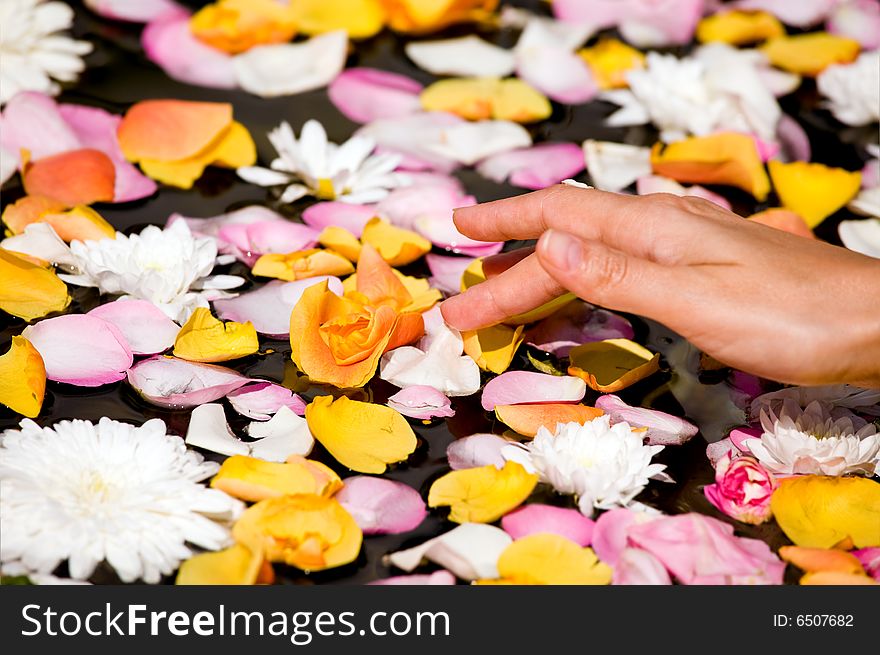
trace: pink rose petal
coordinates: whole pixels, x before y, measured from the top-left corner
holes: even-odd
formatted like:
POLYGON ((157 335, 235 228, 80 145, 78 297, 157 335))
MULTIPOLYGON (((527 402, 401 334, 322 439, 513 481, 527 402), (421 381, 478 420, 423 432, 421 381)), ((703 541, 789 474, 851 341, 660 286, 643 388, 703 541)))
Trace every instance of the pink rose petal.
POLYGON ((503 468, 507 460, 502 455, 502 449, 509 446, 511 442, 495 434, 479 433, 454 440, 447 448, 446 454, 450 468, 456 470, 492 465, 499 469, 503 468))
POLYGON ((433 387, 422 385, 416 385, 405 388, 388 398, 387 405, 405 416, 421 420, 428 420, 439 417, 450 417, 455 415, 455 411, 451 407, 451 401, 447 396, 433 387))
POLYGON ((351 68, 342 72, 330 85, 328 89, 329 98, 341 113, 351 120, 358 123, 366 123, 374 120, 400 117, 420 110, 421 106, 419 95, 424 87, 420 83, 408 77, 382 70, 370 68, 351 68))
POLYGON ((583 152, 580 146, 572 143, 544 143, 528 148, 514 150, 494 155, 480 162, 477 169, 481 175, 499 183, 509 180, 510 184, 518 187, 530 189, 541 189, 575 176, 584 170, 585 166, 583 152))
POLYGON ((234 89, 238 86, 233 64, 233 58, 228 54, 201 42, 190 32, 188 12, 177 12, 164 15, 148 24, 142 32, 141 41, 147 57, 161 68, 172 78, 180 82, 213 88, 234 89))
POLYGON ((526 331, 525 338, 528 343, 559 357, 566 357, 571 349, 581 344, 617 338, 633 339, 634 334, 632 326, 628 320, 610 311, 597 308, 590 304, 580 300, 574 300, 526 331))
POLYGON ((416 182, 410 185, 392 190, 390 194, 376 205, 374 212, 385 217, 394 224, 405 229, 412 229, 418 217, 450 214, 456 208, 476 204, 476 200, 473 196, 465 195, 460 185, 455 179, 435 174, 429 181, 420 183, 416 182))
POLYGON ((650 552, 683 584, 735 585, 740 584, 781 584, 785 565, 762 540, 735 537, 733 526, 710 517, 694 513, 672 516, 664 516, 640 525, 631 525, 627 532, 629 543, 650 552))
POLYGON ((283 386, 269 382, 258 382, 243 386, 231 392, 226 396, 235 411, 253 420, 267 421, 278 412, 281 407, 287 407, 300 416, 305 414, 305 402, 289 389, 283 386))
POLYGON ((505 405, 529 403, 577 403, 585 397, 586 385, 582 379, 572 376, 559 376, 527 371, 508 371, 490 380, 484 387, 481 399, 482 408, 490 412, 498 405, 505 405))
POLYGON ((217 233, 220 251, 233 253, 248 266, 252 266, 261 255, 269 253, 288 253, 314 247, 317 242, 318 231, 311 227, 285 220, 271 220, 252 223, 233 223, 222 226, 217 233))
POLYGON ((875 0, 848 0, 837 5, 828 19, 827 26, 827 31, 833 34, 850 38, 859 41, 864 50, 873 50, 880 47, 880 4, 875 0))
POLYGON ((431 273, 430 282, 431 286, 452 295, 460 293, 461 287, 461 280, 465 270, 476 259, 472 257, 460 256, 448 256, 429 253, 424 257, 431 273))
POLYGON ((414 230, 429 240, 436 246, 447 250, 451 252, 473 257, 483 257, 497 254, 503 247, 503 242, 483 242, 472 239, 459 232, 453 221, 452 213, 444 212, 440 214, 424 214, 415 219, 413 226, 414 230))
POLYGON ((427 515, 426 505, 418 492, 404 483, 370 476, 356 476, 345 479, 343 488, 335 495, 335 499, 350 513, 365 534, 397 534, 410 531, 418 527, 427 515))
POLYGON ((335 201, 317 203, 305 209, 302 215, 302 219, 305 224, 319 231, 332 226, 341 227, 347 230, 359 238, 367 222, 377 215, 377 210, 372 206, 353 204, 335 201))
POLYGON ((617 585, 671 585, 672 581, 665 567, 653 554, 641 549, 632 547, 623 549, 614 568, 612 584, 617 585))
POLYGON ((448 571, 443 570, 428 574, 418 574, 395 576, 373 581, 366 584, 370 585, 454 585, 457 583, 454 575, 448 571))
POLYGON ((94 316, 79 314, 71 314, 43 320, 25 328, 21 335, 30 340, 43 358, 48 379, 78 386, 94 387, 118 381, 124 378, 133 361, 133 355, 121 331, 113 324, 94 316))
POLYGON ((148 401, 162 407, 181 409, 189 408, 215 401, 252 380, 230 369, 215 365, 191 362, 173 357, 156 356, 140 362, 129 369, 127 375, 129 384, 148 401))
POLYGON ((504 516, 501 520, 501 527, 515 540, 535 533, 547 533, 560 535, 584 547, 589 546, 591 542, 595 523, 592 519, 586 517, 577 510, 540 504, 528 504, 504 516))
POLYGON ((274 280, 253 291, 241 294, 234 298, 217 300, 213 303, 220 319, 241 322, 250 321, 259 333, 269 336, 283 338, 289 335, 290 314, 305 290, 309 287, 326 281, 331 291, 341 296, 343 292, 342 283, 338 278, 330 276, 315 276, 317 277, 291 282, 274 280))
POLYGON ((615 26, 629 6, 629 0, 554 0, 552 7, 553 14, 560 20, 572 23, 589 24, 598 29, 603 29, 615 26))
POLYGON ((123 335, 133 354, 140 355, 153 355, 164 351, 172 346, 181 328, 163 312, 150 302, 145 300, 132 299, 130 300, 118 300, 100 305, 90 311, 87 315, 96 317, 115 325, 123 335))
POLYGON ((93 11, 102 16, 117 20, 138 23, 147 23, 168 14, 179 13, 182 8, 172 0, 85 0, 85 4, 93 11))
POLYGON ((284 222, 288 220, 280 214, 262 205, 251 205, 216 216, 204 218, 187 217, 177 213, 172 214, 166 221, 166 227, 171 227, 176 221, 184 221, 190 229, 194 236, 207 236, 216 238, 222 228, 231 225, 249 225, 271 221, 284 222))
POLYGON ((875 580, 880 581, 880 547, 868 547, 852 551, 852 554, 858 558, 866 572, 870 576, 875 580))
POLYGON ((644 436, 649 445, 681 445, 687 442, 697 434, 699 430, 697 426, 679 417, 657 410, 630 406, 617 396, 613 395, 603 395, 596 400, 595 405, 611 417, 611 423, 625 422, 634 427, 648 429, 644 436))
POLYGON ((750 451, 746 445, 746 440, 753 438, 760 438, 763 433, 763 429, 759 427, 741 427, 732 430, 728 436, 733 447, 745 454, 750 454, 750 451))
POLYGON ((620 22, 618 26, 624 39, 638 48, 662 47, 688 44, 693 38, 696 26, 702 17, 706 0, 625 0, 620 22))
POLYGON ((518 77, 557 102, 570 105, 583 104, 595 98, 599 90, 589 67, 581 57, 565 47, 543 46, 535 48, 528 48, 517 54, 516 72, 518 77))
POLYGON ((25 91, 16 94, 4 107, 0 124, 0 146, 17 156, 22 148, 29 150, 32 161, 56 154, 81 148, 79 138, 60 113, 58 106, 53 99, 42 93, 25 91))
POLYGON ((592 538, 592 547, 601 561, 612 566, 616 566, 623 551, 627 546, 627 536, 629 528, 637 523, 652 520, 654 516, 626 508, 618 508, 602 513, 595 522, 592 538))
POLYGON ((798 121, 787 114, 783 113, 777 124, 777 138, 780 143, 781 149, 787 156, 787 161, 810 161, 811 157, 811 145, 808 137, 805 131, 798 121))
POLYGON ((449 128, 466 124, 465 120, 451 113, 439 112, 419 112, 401 117, 372 121, 355 133, 372 137, 377 145, 377 152, 394 152, 406 157, 399 167, 408 170, 434 170, 448 173, 459 167, 459 162, 449 154, 438 150, 437 145, 448 141, 447 132, 449 128))

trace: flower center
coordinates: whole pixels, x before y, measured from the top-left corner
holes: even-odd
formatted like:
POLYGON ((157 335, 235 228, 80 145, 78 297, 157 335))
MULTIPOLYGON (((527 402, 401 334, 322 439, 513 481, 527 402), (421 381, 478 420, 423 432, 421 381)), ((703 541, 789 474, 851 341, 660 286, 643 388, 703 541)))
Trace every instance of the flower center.
POLYGON ((336 195, 332 179, 328 178, 319 178, 317 181, 317 187, 315 191, 315 196, 322 200, 335 200, 336 195))

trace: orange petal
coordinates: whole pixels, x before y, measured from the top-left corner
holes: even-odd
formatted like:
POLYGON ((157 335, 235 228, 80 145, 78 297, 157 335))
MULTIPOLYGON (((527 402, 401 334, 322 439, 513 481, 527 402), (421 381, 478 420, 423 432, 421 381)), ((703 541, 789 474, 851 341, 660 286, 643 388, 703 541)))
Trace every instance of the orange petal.
POLYGON ((581 377, 593 389, 607 393, 615 392, 627 387, 645 378, 659 370, 660 354, 654 354, 638 344, 627 339, 611 339, 602 341, 584 344, 571 350, 569 354, 570 365, 567 374, 581 377))
POLYGON ((290 281, 299 280, 317 276, 326 275, 337 276, 346 275, 354 271, 354 267, 348 259, 339 254, 329 250, 310 249, 287 254, 277 254, 273 253, 262 255, 253 266, 252 273, 258 276, 270 277, 290 281))
POLYGON ((118 129, 119 144, 126 158, 135 162, 142 160, 175 161, 192 157, 209 146, 232 122, 233 111, 230 103, 197 102, 180 100, 147 100, 136 103, 128 110, 118 129))
POLYGON ((0 248, 0 310, 29 321, 66 308, 70 301, 66 285, 53 271, 32 263, 9 251, 0 248))
POLYGON ((23 181, 24 188, 29 195, 40 195, 57 200, 67 206, 112 201, 114 197, 115 171, 114 164, 104 152, 92 149, 82 149, 62 153, 40 159, 26 165, 24 170, 23 181))
POLYGON ((363 229, 362 242, 373 246, 384 260, 391 266, 403 266, 415 261, 431 250, 432 246, 431 242, 415 232, 397 227, 380 218, 376 217, 370 220, 363 229))
POLYGON ((28 195, 21 198, 12 204, 7 204, 3 211, 2 220, 13 234, 23 233, 26 226, 34 222, 38 222, 41 216, 50 212, 61 212, 67 208, 64 204, 57 200, 43 196, 34 196, 28 195))
POLYGON ((864 574, 858 574, 835 571, 821 571, 806 573, 800 580, 800 585, 830 585, 835 586, 846 585, 850 586, 855 585, 875 585, 880 584, 876 581, 864 574))
POLYGON ((412 297, 404 285, 391 268, 373 246, 369 244, 364 244, 357 266, 356 291, 366 297, 373 306, 388 305, 400 310, 411 303, 412 297))
POLYGON ((557 423, 564 423, 575 422, 583 424, 605 413, 600 409, 579 404, 539 403, 538 404, 500 405, 495 407, 495 413, 498 420, 523 436, 534 437, 542 426, 554 430, 557 423))
POLYGON ((424 320, 421 314, 417 312, 407 312, 399 315, 393 329, 389 340, 385 348, 386 352, 395 348, 412 343, 422 337, 425 333, 424 320))
POLYGON ((45 366, 42 357, 29 340, 20 336, 13 336, 10 348, 4 355, 0 356, 0 405, 4 405, 16 412, 30 418, 34 418, 39 414, 45 396, 46 378, 45 366))
POLYGON ((330 496, 343 487, 338 475, 320 462, 293 455, 284 463, 271 462, 241 455, 233 455, 225 460, 209 485, 241 500, 255 502, 268 498, 304 493, 330 496))
POLYGON ((745 190, 761 201, 765 200, 770 190, 770 183, 754 141, 751 136, 735 133, 720 133, 703 137, 695 137, 672 143, 665 146, 659 143, 652 148, 651 157, 652 168, 655 173, 683 182, 701 184, 719 184, 732 186, 745 190))
POLYGON ((796 213, 787 209, 771 208, 755 214, 748 218, 752 221, 810 239, 816 239, 815 235, 809 227, 804 219, 796 213))
POLYGON ((401 32, 418 33, 434 31, 455 23, 486 18, 498 7, 499 0, 434 0, 427 2, 423 0, 382 0, 388 15, 388 23, 392 30, 401 32))
POLYGON ((696 39, 702 43, 713 42, 720 42, 735 45, 739 45, 763 41, 772 38, 786 35, 784 26, 774 15, 764 11, 747 11, 733 10, 719 12, 702 19, 696 28, 696 39))
POLYGON ((290 7, 281 4, 273 0, 221 0, 204 7, 193 15, 190 20, 190 30, 197 39, 213 47, 234 54, 243 52, 257 45, 288 42, 297 32, 294 14, 290 7))
POLYGON ((865 575, 863 567, 859 559, 850 553, 841 550, 792 546, 784 546, 779 548, 779 556, 785 561, 807 572, 816 572, 823 571, 860 574, 865 575))
POLYGON ((353 262, 357 262, 360 256, 362 246, 361 243, 355 235, 344 228, 337 226, 328 226, 322 230, 318 237, 318 243, 324 247, 339 253, 353 262))
POLYGON ((860 50, 860 43, 852 39, 821 32, 813 32, 773 38, 760 49, 772 65, 793 73, 812 76, 817 75, 830 65, 850 63, 858 57, 860 50))
POLYGON ((79 205, 68 210, 63 203, 41 196, 25 196, 12 205, 6 207, 3 214, 3 220, 13 234, 22 233, 27 225, 43 221, 51 225, 60 238, 67 242, 75 240, 99 240, 105 238, 114 238, 116 233, 114 228, 93 209, 84 205, 79 205))
POLYGON ((798 162, 784 163, 773 159, 768 165, 772 182, 782 204, 804 218, 808 226, 812 228, 817 226, 827 217, 841 208, 858 193, 861 185, 861 175, 860 171, 850 172, 840 168, 829 167, 819 163, 798 162))

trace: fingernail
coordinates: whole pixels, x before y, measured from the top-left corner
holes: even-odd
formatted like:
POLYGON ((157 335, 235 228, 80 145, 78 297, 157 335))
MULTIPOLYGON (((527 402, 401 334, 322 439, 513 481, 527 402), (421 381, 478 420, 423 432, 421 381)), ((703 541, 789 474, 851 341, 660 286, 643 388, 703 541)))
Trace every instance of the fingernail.
POLYGON ((564 232, 550 229, 544 234, 541 240, 543 254, 551 264, 558 268, 568 270, 575 270, 580 267, 582 256, 582 249, 577 239, 564 232))

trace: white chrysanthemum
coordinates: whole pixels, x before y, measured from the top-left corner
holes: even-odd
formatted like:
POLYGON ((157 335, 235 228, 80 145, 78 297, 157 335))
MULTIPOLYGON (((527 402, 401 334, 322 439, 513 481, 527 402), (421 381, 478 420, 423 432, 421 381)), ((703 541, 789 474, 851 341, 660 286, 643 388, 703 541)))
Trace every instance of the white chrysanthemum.
POLYGON ((183 323, 197 307, 208 307, 208 301, 230 296, 218 290, 237 287, 243 283, 243 278, 225 275, 210 276, 217 256, 217 242, 211 237, 194 237, 184 221, 177 221, 163 230, 155 226, 148 226, 139 234, 127 236, 117 232, 116 238, 71 243, 71 251, 76 260, 77 274, 60 276, 67 282, 75 285, 97 287, 102 293, 120 294, 127 298, 136 298, 150 301, 174 320, 183 323))
POLYGON ((336 200, 357 204, 372 203, 383 199, 391 189, 407 183, 407 177, 393 172, 402 158, 397 154, 371 155, 376 145, 371 137, 355 136, 340 145, 328 141, 324 127, 318 121, 310 120, 304 124, 298 140, 288 122, 283 122, 267 136, 279 155, 270 164, 270 169, 259 167, 238 168, 238 174, 248 182, 262 186, 288 185, 280 198, 282 202, 289 203, 308 195, 327 200, 336 200))
POLYGON ((611 426, 609 416, 601 416, 582 425, 576 422, 557 424, 555 434, 542 426, 532 442, 504 447, 502 454, 506 459, 520 463, 528 470, 539 475, 541 481, 550 484, 559 493, 577 495, 580 511, 589 517, 593 514, 594 508, 605 509, 629 505, 648 483, 649 479, 660 474, 666 465, 650 463, 652 459, 664 446, 646 446, 640 436, 624 421, 611 426))
POLYGON ((817 86, 820 93, 828 99, 828 106, 833 115, 843 123, 856 126, 867 125, 880 119, 880 51, 862 53, 854 63, 833 65, 825 69, 817 78, 817 86))
POLYGON ((45 2, 41 0, 1 0, 0 5, 0 104, 4 104, 20 91, 35 91, 55 95, 61 90, 56 81, 68 82, 74 81, 85 66, 81 56, 90 52, 92 48, 89 42, 75 40, 57 33, 71 28, 74 11, 64 2, 45 2))
POLYGON ((759 53, 743 53, 722 44, 701 47, 695 56, 681 58, 652 52, 648 54, 645 68, 630 70, 627 75, 629 89, 613 90, 602 94, 603 98, 623 106, 606 121, 613 126, 637 125, 652 122, 660 131, 664 141, 680 140, 689 135, 706 135, 719 130, 728 130, 754 133, 765 139, 774 138, 781 111, 776 100, 760 77, 759 71, 764 61, 759 53))
POLYGON ((108 563, 125 583, 139 579, 154 584, 193 554, 187 543, 213 551, 230 545, 229 529, 217 521, 231 521, 241 510, 241 502, 198 483, 214 474, 219 466, 186 449, 182 438, 166 434, 165 423, 155 418, 138 427, 104 418, 97 425, 84 420, 62 421, 49 428, 40 428, 33 420, 22 420, 19 430, 6 430, 0 438, 0 561, 5 566, 20 566, 29 573, 49 574, 67 559, 71 578, 87 579, 102 560, 108 563))
POLYGON ((761 410, 760 417, 763 433, 760 438, 751 438, 744 440, 744 444, 766 469, 775 474, 786 475, 808 474, 838 476, 849 474, 873 475, 880 459, 880 435, 872 423, 863 423, 858 429, 852 417, 833 417, 819 401, 813 401, 803 409, 793 399, 786 399, 779 414, 771 410, 761 410))

